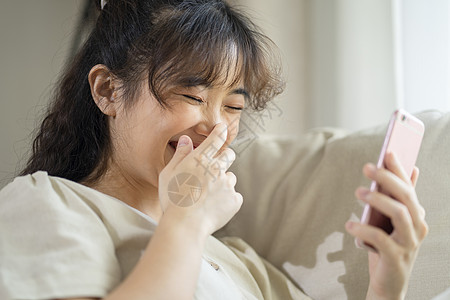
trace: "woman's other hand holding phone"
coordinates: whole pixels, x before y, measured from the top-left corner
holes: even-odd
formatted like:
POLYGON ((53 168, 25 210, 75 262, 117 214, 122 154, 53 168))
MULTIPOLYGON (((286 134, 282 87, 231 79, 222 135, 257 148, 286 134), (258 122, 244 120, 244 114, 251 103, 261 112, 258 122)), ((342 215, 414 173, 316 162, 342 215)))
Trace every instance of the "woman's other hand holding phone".
POLYGON ((347 231, 352 235, 377 248, 378 254, 369 250, 369 268, 370 280, 367 299, 405 299, 409 278, 420 246, 428 231, 428 226, 425 220, 425 211, 419 202, 415 190, 415 186, 419 175, 419 171, 416 166, 410 179, 393 153, 388 153, 385 158, 386 168, 377 168, 372 164, 365 165, 363 171, 365 176, 377 182, 383 193, 375 191, 371 192, 366 188, 360 187, 355 192, 356 196, 390 218, 394 228, 393 232, 389 235, 382 229, 372 226, 349 221, 346 225, 347 231))

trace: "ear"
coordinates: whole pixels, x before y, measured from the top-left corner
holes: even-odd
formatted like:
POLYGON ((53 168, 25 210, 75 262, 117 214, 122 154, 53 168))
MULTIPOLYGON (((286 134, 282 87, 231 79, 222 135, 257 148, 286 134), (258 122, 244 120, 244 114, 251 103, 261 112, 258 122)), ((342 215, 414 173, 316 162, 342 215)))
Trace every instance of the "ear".
POLYGON ((90 85, 91 93, 93 99, 100 110, 106 115, 114 117, 116 114, 118 106, 117 99, 117 93, 115 89, 115 84, 112 73, 110 71, 105 65, 99 64, 93 67, 90 71, 88 76, 88 80, 90 85))

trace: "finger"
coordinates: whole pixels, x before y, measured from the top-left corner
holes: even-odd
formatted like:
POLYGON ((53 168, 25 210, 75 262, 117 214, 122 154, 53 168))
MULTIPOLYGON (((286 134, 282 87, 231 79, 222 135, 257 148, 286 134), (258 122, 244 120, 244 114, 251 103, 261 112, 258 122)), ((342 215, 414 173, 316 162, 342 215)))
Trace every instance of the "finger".
POLYGON ((220 153, 226 148, 228 148, 235 139, 239 131, 239 127, 240 117, 238 116, 227 123, 227 139, 219 152, 220 153))
POLYGON ((228 170, 231 165, 235 160, 236 159, 236 155, 234 151, 230 148, 225 148, 216 159, 217 163, 220 165, 220 169, 225 172, 226 171, 228 170))
POLYGON ((404 204, 408 209, 412 217, 414 225, 420 222, 421 216, 420 210, 422 210, 413 187, 412 184, 408 184, 402 180, 397 176, 390 171, 382 168, 378 169, 372 164, 368 164, 364 166, 364 172, 367 177, 376 181, 381 188, 382 192, 388 195, 404 204))
POLYGON ((412 246, 416 241, 412 218, 407 207, 399 202, 392 199, 384 194, 377 192, 371 192, 364 188, 358 188, 356 192, 358 198, 366 203, 390 219, 394 228, 396 238, 399 243, 406 246, 412 246))
POLYGON ((418 227, 418 239, 421 241, 426 237, 429 231, 429 227, 427 223, 423 218, 422 221, 417 227, 418 227))
POLYGON ((414 227, 419 235, 422 236, 425 228, 424 223, 425 211, 418 201, 414 188, 410 185, 407 184, 387 169, 380 169, 370 170, 375 166, 369 164, 364 167, 365 175, 376 181, 381 187, 382 192, 399 201, 407 207, 412 219, 414 227))
POLYGON ((240 209, 243 203, 243 198, 242 194, 236 192, 235 194, 234 201, 235 199, 237 209, 236 212, 240 209))
POLYGON ((378 251, 380 255, 395 259, 395 256, 398 251, 400 246, 392 239, 382 230, 378 228, 373 226, 350 221, 345 224, 346 231, 353 236, 363 241, 367 244, 372 245, 378 251))
POLYGON ((416 166, 415 166, 412 173, 411 177, 411 181, 414 187, 416 187, 417 181, 420 174, 419 168, 416 166))
POLYGON ((376 168, 374 164, 368 163, 363 167, 363 171, 364 175, 370 179, 374 180, 377 184, 377 188, 387 194, 391 194, 397 200, 401 201, 402 200, 397 198, 408 192, 412 185, 409 185, 391 171, 384 168, 376 168))
MULTIPOLYGON (((411 181, 414 187, 416 187, 417 182, 420 174, 420 170, 419 169, 416 165, 413 170, 412 176, 411 177, 411 181)), ((419 209, 419 213, 422 220, 426 219, 425 218, 426 213, 424 208, 420 205, 419 209)))
POLYGON ((207 138, 196 148, 196 152, 201 154, 203 156, 207 156, 205 160, 210 160, 214 158, 219 151, 227 140, 227 127, 225 123, 218 123, 213 129, 207 138))
POLYGON ((243 196, 239 193, 235 192, 231 194, 230 194, 228 198, 227 199, 227 205, 232 211, 233 215, 234 215, 239 211, 242 206, 243 202, 243 196))
POLYGON ((230 186, 234 188, 237 182, 237 178, 234 173, 230 172, 226 172, 226 175, 228 179, 228 184, 229 182, 230 186))
POLYGON ((177 145, 176 151, 175 151, 174 155, 168 164, 172 166, 172 167, 176 166, 189 154, 193 151, 193 146, 192 141, 189 136, 185 135, 182 135, 179 139, 177 145))
POLYGON ((409 184, 411 183, 411 172, 409 175, 403 166, 401 164, 397 156, 392 152, 390 152, 386 154, 384 163, 385 161, 386 168, 392 172, 400 178, 400 179, 409 184))

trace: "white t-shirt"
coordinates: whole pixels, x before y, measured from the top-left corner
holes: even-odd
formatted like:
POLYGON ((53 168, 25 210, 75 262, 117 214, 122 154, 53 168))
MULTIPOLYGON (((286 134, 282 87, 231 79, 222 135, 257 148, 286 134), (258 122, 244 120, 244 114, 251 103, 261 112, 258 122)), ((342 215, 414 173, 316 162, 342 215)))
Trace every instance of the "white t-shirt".
MULTIPOLYGON (((157 225, 155 221, 148 216, 116 199, 85 186, 62 178, 48 176, 46 172, 38 172, 33 174, 17 178, 0 192, 0 279, 12 299, 45 299, 79 297, 104 297, 126 278, 138 261, 146 247, 157 225)), ((234 238, 228 238, 222 242, 211 236, 207 240, 203 256, 200 275, 194 299, 309 299, 299 290, 279 271, 262 259, 244 241, 234 238)))

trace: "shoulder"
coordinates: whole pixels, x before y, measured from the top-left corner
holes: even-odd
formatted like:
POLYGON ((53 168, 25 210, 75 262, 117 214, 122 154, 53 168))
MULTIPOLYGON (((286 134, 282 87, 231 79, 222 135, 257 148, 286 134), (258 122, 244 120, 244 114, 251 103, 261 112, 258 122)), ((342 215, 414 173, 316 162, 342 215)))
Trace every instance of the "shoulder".
POLYGON ((5 186, 0 192, 0 214, 17 209, 22 210, 27 208, 29 204, 40 202, 49 202, 51 198, 55 198, 58 194, 52 186, 50 178, 46 172, 36 172, 36 173, 15 178, 14 181, 5 186))
POLYGON ((48 172, 40 171, 35 173, 23 176, 17 177, 10 183, 3 188, 0 192, 0 196, 2 199, 7 196, 21 195, 24 192, 35 191, 33 192, 47 190, 50 186, 50 178, 47 173, 48 172))
POLYGON ((31 197, 31 198, 42 197, 43 195, 47 196, 51 194, 57 195, 60 192, 57 187, 57 182, 64 179, 59 178, 50 176, 44 171, 39 171, 32 174, 17 177, 10 183, 3 188, 0 192, 0 201, 3 201, 31 197))
POLYGON ((92 208, 87 205, 81 196, 77 194, 73 187, 66 185, 63 179, 50 176, 45 172, 40 171, 29 175, 18 177, 0 191, 0 227, 14 229, 14 231, 22 233, 27 232, 32 233, 36 228, 45 229, 45 233, 55 232, 61 227, 66 227, 77 224, 78 229, 88 222, 91 226, 97 223, 96 227, 103 227, 100 219, 92 208))
POLYGON ((40 171, 29 175, 18 177, 0 191, 0 227, 6 222, 16 222, 22 220, 26 223, 42 221, 41 222, 78 223, 78 228, 87 222, 100 224, 106 229, 115 231, 119 229, 133 231, 143 229, 153 231, 158 224, 149 217, 132 208, 121 201, 84 185, 62 178, 50 176, 45 172, 40 171))
POLYGON ((71 231, 81 233, 85 236, 109 235, 102 220, 101 213, 93 207, 87 202, 86 197, 82 197, 77 191, 77 189, 83 189, 82 185, 75 183, 73 185, 67 184, 68 180, 56 177, 49 176, 46 172, 37 172, 29 175, 18 177, 0 191, 0 228, 0 232, 9 229, 20 235, 30 236, 38 229, 42 232, 42 236, 47 235, 59 235, 64 231, 71 231))
POLYGON ((23 213, 28 211, 31 213, 42 212, 46 210, 59 211, 66 210, 70 204, 81 201, 81 199, 76 193, 72 192, 63 184, 64 179, 50 176, 45 172, 40 171, 35 173, 15 178, 13 182, 4 187, 0 192, 0 215, 5 214, 11 215, 15 213, 23 213))
POLYGON ((101 297, 120 281, 120 266, 117 260, 114 244, 109 233, 101 219, 76 191, 77 186, 69 187, 64 179, 53 177, 44 172, 38 172, 33 174, 19 177, 0 191, 0 266, 0 276, 9 287, 14 298, 27 299, 33 297, 46 298, 62 298, 54 295, 85 294, 101 297))

